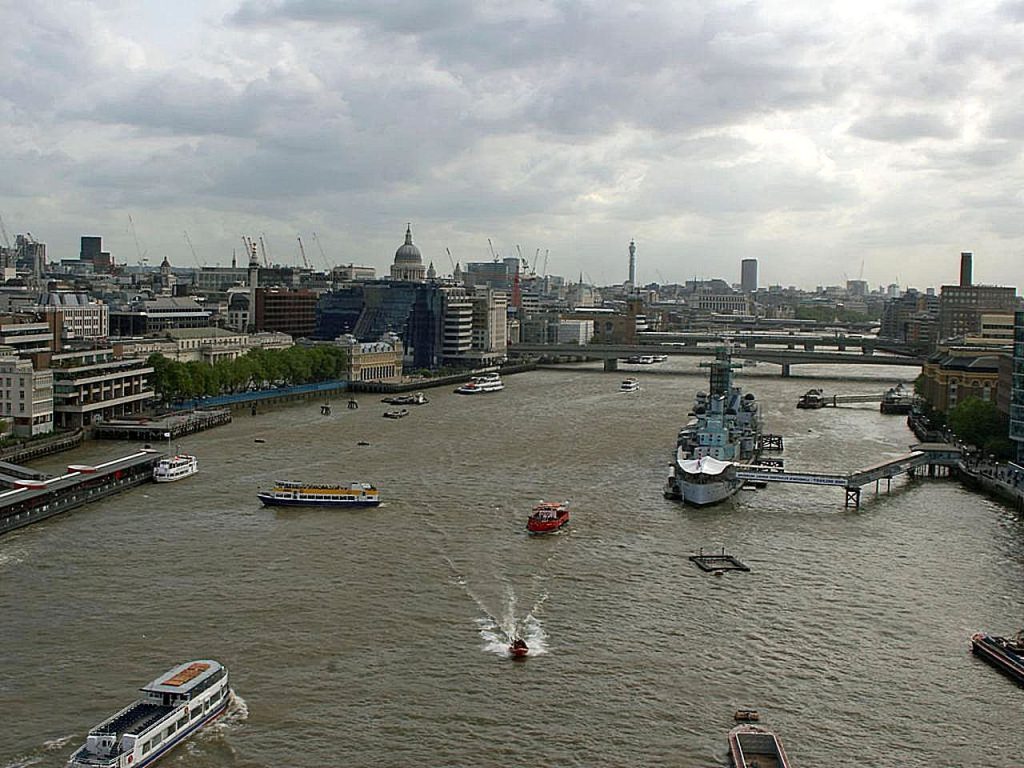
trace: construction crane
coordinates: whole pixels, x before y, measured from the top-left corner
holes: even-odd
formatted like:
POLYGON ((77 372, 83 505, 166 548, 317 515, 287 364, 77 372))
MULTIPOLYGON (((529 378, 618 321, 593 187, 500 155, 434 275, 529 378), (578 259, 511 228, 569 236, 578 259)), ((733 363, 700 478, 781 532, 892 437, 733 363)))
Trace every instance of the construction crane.
POLYGON ((549 249, 546 249, 545 252, 544 261, 543 276, 546 277, 547 275, 548 259, 549 253, 549 249))
POLYGON ((316 232, 313 232, 312 235, 314 242, 316 243, 325 266, 325 270, 329 272, 332 270, 329 263, 316 232))
POLYGON ((5 247, 9 249, 11 248, 11 244, 8 233, 5 226, 4 227, 2 216, 0 216, 0 235, 2 235, 3 243, 5 247))
POLYGON ((490 238, 487 239, 488 243, 490 252, 492 256, 493 261, 498 263, 499 258, 493 246, 492 242, 490 238))
POLYGON ((305 267, 308 271, 310 268, 309 263, 305 253, 301 238, 301 236, 297 236, 298 245, 301 257, 305 267))
POLYGON ((202 268, 202 265, 197 255, 192 242, 186 230, 183 231, 185 240, 187 243, 190 249, 194 259, 198 267, 202 268))
POLYGON ((258 239, 259 246, 263 261, 264 267, 269 268, 270 264, 268 258, 268 250, 265 243, 263 234, 261 233, 258 239))
POLYGON ((141 248, 134 223, 131 214, 128 214, 129 227, 130 233, 133 238, 139 260, 139 264, 140 266, 147 261, 146 254, 141 248))
POLYGON ((520 245, 516 244, 516 248, 518 255, 520 261, 523 266, 523 270, 524 274, 529 272, 529 265, 528 261, 524 257, 520 245))
POLYGON ((453 257, 449 248, 447 246, 445 249, 451 264, 453 272, 453 277, 456 267, 453 257))

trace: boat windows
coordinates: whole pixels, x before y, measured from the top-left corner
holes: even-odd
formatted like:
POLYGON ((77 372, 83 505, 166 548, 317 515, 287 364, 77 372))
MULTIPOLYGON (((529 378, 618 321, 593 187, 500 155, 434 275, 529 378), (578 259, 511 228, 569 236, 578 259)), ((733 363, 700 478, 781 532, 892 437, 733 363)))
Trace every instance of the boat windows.
POLYGON ((146 754, 151 750, 153 741, 151 740, 144 743, 142 749, 142 754, 146 754))
POLYGON ((191 713, 191 719, 194 720, 202 714, 202 706, 197 706, 191 713))

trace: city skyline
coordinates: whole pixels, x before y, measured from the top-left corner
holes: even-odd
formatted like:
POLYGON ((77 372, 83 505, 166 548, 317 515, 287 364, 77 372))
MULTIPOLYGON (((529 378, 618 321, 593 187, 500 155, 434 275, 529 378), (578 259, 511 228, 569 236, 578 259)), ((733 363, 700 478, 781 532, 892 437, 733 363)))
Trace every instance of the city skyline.
POLYGON ((549 272, 606 286, 628 280, 628 243, 636 239, 638 284, 718 277, 739 284, 741 259, 758 259, 760 285, 843 285, 846 279, 921 288, 957 283, 959 252, 975 252, 975 282, 1018 286, 1024 273, 1018 215, 1022 161, 1018 109, 1024 60, 1018 50, 1024 3, 898 4, 674 3, 615 6, 582 4, 319 3, 300 0, 188 1, 138 8, 117 2, 36 4, 0 10, 6 28, 18 30, 2 53, 0 151, 5 169, 0 211, 9 235, 28 232, 48 245, 49 259, 76 258, 81 235, 98 235, 119 263, 229 264, 233 250, 243 262, 241 235, 265 236, 274 262, 302 264, 296 237, 302 236, 310 265, 366 264, 385 274, 408 221, 426 263, 445 275, 451 264, 491 260, 490 242, 501 257, 546 255, 549 272))

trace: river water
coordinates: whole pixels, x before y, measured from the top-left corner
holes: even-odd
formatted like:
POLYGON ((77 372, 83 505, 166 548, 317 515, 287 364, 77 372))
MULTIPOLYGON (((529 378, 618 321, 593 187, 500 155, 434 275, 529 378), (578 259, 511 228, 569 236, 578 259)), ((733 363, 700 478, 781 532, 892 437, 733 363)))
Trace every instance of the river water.
MULTIPOLYGON (((755 708, 786 745, 793 766, 1018 766, 1024 764, 1023 690, 969 653, 972 631, 1015 632, 1024 622, 1024 525, 1010 510, 945 479, 897 480, 889 493, 865 492, 860 510, 844 509, 843 490, 794 486, 742 492, 722 506, 696 511, 661 497, 674 440, 705 374, 689 359, 640 368, 641 392, 618 393, 621 376, 585 366, 507 376, 505 392, 472 398, 430 389, 430 402, 398 422, 380 418, 386 407, 365 394, 354 412, 338 401, 327 417, 313 401, 249 416, 179 443, 200 457, 200 474, 177 484, 146 486, 0 538, 0 766, 60 766, 94 724, 134 699, 137 688, 180 661, 211 656, 227 664, 240 700, 229 715, 163 760, 167 766, 700 766, 727 766, 727 735, 736 708, 755 708), (377 510, 265 510, 253 494, 276 479, 373 480, 387 502, 377 510), (572 525, 557 536, 530 538, 523 529, 530 507, 541 499, 571 501, 572 525), (696 569, 687 556, 724 547, 752 567, 717 578, 696 569), (507 636, 524 632, 533 652, 523 663, 505 658, 507 636)), ((772 365, 741 371, 738 382, 762 401, 769 431, 785 435, 787 468, 850 471, 905 452, 914 439, 901 416, 882 416, 872 404, 801 412, 794 402, 811 385, 842 393, 878 392, 895 383, 893 371, 834 368, 783 380, 772 365)), ((65 465, 127 454, 137 444, 93 443, 35 465, 56 473, 65 465)))

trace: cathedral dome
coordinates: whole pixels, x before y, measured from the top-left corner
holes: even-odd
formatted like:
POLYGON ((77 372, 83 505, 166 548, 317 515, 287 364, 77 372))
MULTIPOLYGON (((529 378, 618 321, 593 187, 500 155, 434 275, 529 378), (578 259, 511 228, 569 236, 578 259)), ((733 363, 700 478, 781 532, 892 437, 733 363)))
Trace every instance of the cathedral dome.
POLYGON ((420 250, 412 243, 411 226, 407 226, 404 244, 396 250, 394 264, 409 264, 422 265, 422 259, 420 250))

